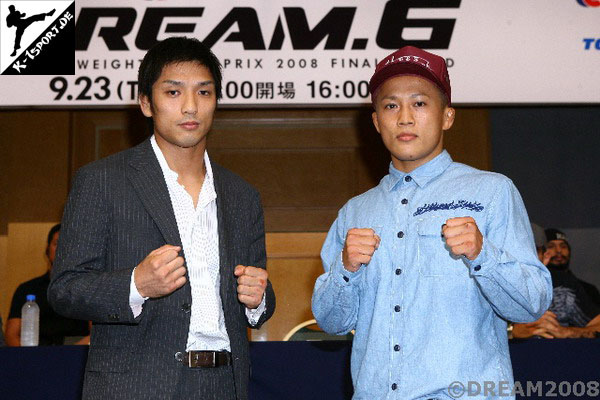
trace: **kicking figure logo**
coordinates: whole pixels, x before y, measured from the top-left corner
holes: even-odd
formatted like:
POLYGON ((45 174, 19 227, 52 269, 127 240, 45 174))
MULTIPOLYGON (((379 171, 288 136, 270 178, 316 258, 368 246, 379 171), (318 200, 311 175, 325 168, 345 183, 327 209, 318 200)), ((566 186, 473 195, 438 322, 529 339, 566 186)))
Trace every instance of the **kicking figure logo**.
POLYGON ((16 34, 13 53, 12 51, 11 57, 13 57, 17 54, 17 50, 20 49, 20 44, 22 36, 25 30, 34 22, 38 21, 42 21, 48 16, 52 16, 56 10, 54 9, 46 13, 40 14, 35 15, 25 19, 26 14, 20 12, 16 9, 14 5, 9 5, 9 14, 6 19, 7 25, 9 27, 16 27, 16 34))

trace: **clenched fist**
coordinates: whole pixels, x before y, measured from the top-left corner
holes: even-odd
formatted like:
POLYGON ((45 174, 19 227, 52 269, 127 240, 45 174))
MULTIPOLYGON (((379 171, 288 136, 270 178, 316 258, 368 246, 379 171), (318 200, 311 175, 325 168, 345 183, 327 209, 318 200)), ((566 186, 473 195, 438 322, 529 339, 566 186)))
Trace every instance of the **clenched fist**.
POLYGON ((182 247, 170 245, 164 245, 159 248, 152 251, 136 268, 134 274, 134 282, 137 289, 141 296, 153 298, 168 295, 185 284, 186 280, 185 276, 186 270, 184 266, 184 258, 178 255, 182 247))
POLYGON ((483 241, 483 237, 475 221, 472 217, 460 217, 448 219, 442 228, 442 233, 452 253, 457 256, 463 255, 470 260, 475 260, 481 251, 483 241))
POLYGON ((268 273, 265 269, 251 266, 237 265, 234 271, 234 275, 237 277, 238 288, 237 286, 238 300, 242 303, 249 309, 255 309, 260 305, 267 286, 268 273))
POLYGON ((353 228, 348 231, 342 254, 342 260, 345 269, 352 272, 356 272, 362 264, 368 264, 370 261, 375 251, 379 246, 380 242, 380 238, 373 229, 368 228, 362 229, 353 228))

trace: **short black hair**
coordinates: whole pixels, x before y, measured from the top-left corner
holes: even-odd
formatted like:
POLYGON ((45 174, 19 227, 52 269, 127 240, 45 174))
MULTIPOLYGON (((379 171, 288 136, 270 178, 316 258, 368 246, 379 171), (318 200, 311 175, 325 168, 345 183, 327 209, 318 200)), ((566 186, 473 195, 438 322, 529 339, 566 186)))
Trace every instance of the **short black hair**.
POLYGON ((197 39, 184 37, 172 37, 159 42, 153 46, 145 55, 140 65, 138 73, 138 96, 145 95, 152 104, 152 86, 158 79, 164 67, 171 64, 183 62, 196 62, 208 68, 211 73, 215 86, 215 91, 217 100, 221 99, 222 95, 222 79, 221 64, 210 48, 197 39))
POLYGON ((54 225, 50 230, 48 234, 47 241, 47 246, 49 246, 52 240, 55 233, 59 232, 61 228, 61 223, 54 225))

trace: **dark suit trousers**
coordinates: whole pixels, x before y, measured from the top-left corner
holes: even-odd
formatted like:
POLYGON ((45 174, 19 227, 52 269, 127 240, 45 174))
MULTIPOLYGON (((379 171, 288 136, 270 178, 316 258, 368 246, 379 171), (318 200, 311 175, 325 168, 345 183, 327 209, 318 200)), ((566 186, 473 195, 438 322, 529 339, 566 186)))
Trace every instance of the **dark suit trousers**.
POLYGON ((176 400, 190 400, 194 399, 211 400, 236 400, 235 390, 235 386, 232 368, 231 366, 223 366, 215 368, 192 368, 184 367, 177 386, 177 391, 173 399, 176 400))

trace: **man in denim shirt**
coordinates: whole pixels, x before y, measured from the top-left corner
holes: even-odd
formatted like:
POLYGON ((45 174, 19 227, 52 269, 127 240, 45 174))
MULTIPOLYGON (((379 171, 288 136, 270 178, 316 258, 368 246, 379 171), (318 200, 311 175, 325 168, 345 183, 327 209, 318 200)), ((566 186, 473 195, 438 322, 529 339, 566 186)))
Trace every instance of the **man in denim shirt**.
POLYGON ((549 272, 537 259, 529 220, 520 195, 510 180, 499 174, 482 171, 454 162, 443 148, 443 133, 452 126, 456 112, 451 106, 450 82, 443 58, 413 47, 405 47, 380 61, 370 82, 374 111, 373 122, 392 158, 389 172, 376 187, 352 199, 342 208, 327 237, 321 253, 325 271, 316 281, 311 307, 319 325, 327 332, 340 335, 355 330, 351 362, 355 399, 449 399, 464 395, 470 398, 512 398, 513 379, 507 340, 507 321, 529 322, 537 320, 551 304, 552 288, 549 272))

